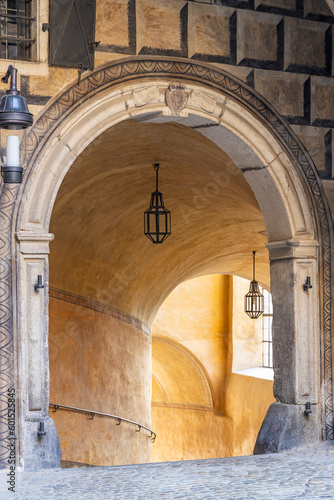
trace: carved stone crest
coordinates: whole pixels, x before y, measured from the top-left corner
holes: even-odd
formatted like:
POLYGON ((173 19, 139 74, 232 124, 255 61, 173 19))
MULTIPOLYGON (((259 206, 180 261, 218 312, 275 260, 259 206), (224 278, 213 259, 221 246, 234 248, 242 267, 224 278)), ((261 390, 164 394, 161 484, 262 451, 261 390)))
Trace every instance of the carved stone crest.
POLYGON ((185 89, 184 85, 176 83, 177 84, 171 84, 166 92, 165 98, 167 106, 168 106, 173 116, 174 115, 179 116, 186 105, 188 101, 188 95, 185 89))

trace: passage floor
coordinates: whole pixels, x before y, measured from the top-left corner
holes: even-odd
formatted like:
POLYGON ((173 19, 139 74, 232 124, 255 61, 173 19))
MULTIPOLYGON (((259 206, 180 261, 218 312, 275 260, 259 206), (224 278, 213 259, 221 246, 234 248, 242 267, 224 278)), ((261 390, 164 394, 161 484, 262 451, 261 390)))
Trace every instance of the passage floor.
POLYGON ((73 469, 58 469, 18 473, 16 479, 16 493, 5 493, 4 482, 6 471, 0 471, 0 499, 10 498, 23 500, 46 499, 86 500, 101 499, 133 500, 138 499, 148 500, 161 499, 226 499, 241 500, 264 499, 272 500, 334 498, 334 442, 325 442, 296 451, 265 455, 181 462, 174 462, 113 467, 85 467, 73 469))

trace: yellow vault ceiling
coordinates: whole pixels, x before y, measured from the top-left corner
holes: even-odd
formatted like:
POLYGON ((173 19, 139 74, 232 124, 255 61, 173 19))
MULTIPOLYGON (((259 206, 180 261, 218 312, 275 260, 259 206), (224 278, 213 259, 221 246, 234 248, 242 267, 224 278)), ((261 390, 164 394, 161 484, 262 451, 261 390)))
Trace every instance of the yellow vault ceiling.
POLYGON ((101 134, 73 163, 60 188, 53 211, 50 230, 56 235, 51 245, 50 264, 50 287, 98 301, 115 309, 134 316, 151 325, 158 309, 164 300, 179 283, 196 276, 212 273, 234 274, 251 278, 252 268, 252 250, 257 250, 257 279, 269 287, 269 261, 265 243, 267 239, 263 218, 253 192, 244 178, 242 173, 220 148, 198 132, 186 126, 171 122, 162 124, 144 123, 128 120, 113 127, 101 134), (152 165, 160 162, 159 187, 164 195, 165 206, 172 212, 172 235, 161 245, 154 245, 143 235, 143 213, 149 207, 150 195, 155 188, 155 173, 152 165))

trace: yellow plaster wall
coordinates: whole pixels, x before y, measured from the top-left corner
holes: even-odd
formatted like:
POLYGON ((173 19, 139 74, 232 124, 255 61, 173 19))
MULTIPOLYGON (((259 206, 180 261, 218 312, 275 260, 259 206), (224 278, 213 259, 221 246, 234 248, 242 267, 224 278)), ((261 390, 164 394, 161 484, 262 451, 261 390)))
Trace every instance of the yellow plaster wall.
POLYGON ((207 376, 203 368, 195 357, 185 348, 179 344, 169 339, 165 338, 153 337, 152 346, 152 350, 154 354, 152 362, 152 369, 154 376, 152 383, 152 401, 169 404, 170 403, 178 405, 195 405, 198 407, 213 409, 211 391, 207 376))
POLYGON ((252 454, 256 439, 262 423, 268 409, 271 403, 276 402, 273 393, 273 383, 272 381, 236 374, 232 374, 227 393, 227 403, 231 417, 233 421, 233 456, 247 455, 252 454))
POLYGON ((232 281, 230 276, 211 275, 187 281, 178 286, 166 300, 160 310, 154 322, 153 335, 159 335, 166 336, 180 343, 190 350, 205 368, 212 384, 214 405, 216 413, 226 413, 224 406, 224 385, 228 374, 231 370, 232 355, 231 320, 232 281))
POLYGON ((96 40, 103 44, 127 46, 129 42, 128 25, 128 0, 119 0, 115 1, 105 0, 98 0, 96 3, 96 40))
MULTIPOLYGON (((77 304, 50 297, 50 330, 49 337, 51 402, 113 414, 150 426, 151 378, 151 338, 139 329, 112 316, 77 304)), ((151 457, 151 443, 147 432, 135 432, 137 428, 124 423, 117 427, 116 421, 96 416, 92 421, 87 415, 60 410, 50 413, 56 424, 61 446, 63 460, 99 465, 115 465, 148 462, 151 457)))
POLYGON ((152 405, 152 424, 157 435, 156 441, 152 446, 152 456, 153 462, 174 461, 233 456, 233 423, 231 418, 216 416, 212 410, 202 410, 187 408, 183 408, 161 407, 152 405))
POLYGON ((257 359, 254 365, 254 345, 259 344, 256 351, 261 352, 262 337, 254 337, 254 332, 261 331, 260 323, 244 321, 242 316, 244 289, 248 282, 240 278, 221 275, 206 275, 182 283, 171 293, 160 309, 153 325, 153 380, 152 403, 152 425, 157 434, 157 439, 153 446, 152 455, 154 461, 182 460, 242 455, 252 454, 256 438, 268 407, 274 400, 271 381, 249 377, 232 373, 232 353, 233 349, 232 332, 237 332, 237 354, 243 358, 244 366, 258 366, 257 359), (184 360, 180 359, 175 350, 166 351, 161 344, 161 337, 168 339, 180 349, 185 348, 193 356, 191 366, 184 360), (195 375, 189 376, 197 362, 197 371, 202 370, 202 377, 206 377, 206 383, 195 380, 195 375), (213 405, 208 402, 204 408, 206 386, 211 390, 213 405))

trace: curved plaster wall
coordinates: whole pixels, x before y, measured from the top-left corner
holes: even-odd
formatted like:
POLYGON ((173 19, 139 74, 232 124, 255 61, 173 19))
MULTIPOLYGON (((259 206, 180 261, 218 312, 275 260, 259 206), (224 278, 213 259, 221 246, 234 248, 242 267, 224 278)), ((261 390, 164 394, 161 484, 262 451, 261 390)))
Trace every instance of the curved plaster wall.
MULTIPOLYGON (((50 303, 50 323, 49 342, 51 383, 50 402, 121 416, 151 428, 151 415, 150 411, 151 397, 151 339, 149 335, 133 324, 128 323, 125 318, 115 316, 112 311, 98 307, 86 301, 79 301, 68 295, 51 292, 50 303)), ((136 433, 137 427, 124 423, 116 425, 117 421, 97 416, 92 421, 88 415, 61 410, 49 413, 55 421, 61 445, 62 461, 83 463, 95 465, 115 465, 147 462, 151 460, 151 441, 147 431, 136 433)))
POLYGON ((207 275, 181 283, 168 297, 159 310, 153 326, 152 359, 153 380, 152 389, 152 425, 157 433, 157 438, 152 448, 152 461, 187 460, 252 454, 258 432, 269 405, 274 401, 272 381, 247 376, 232 372, 232 364, 242 363, 248 367, 262 365, 262 318, 255 321, 249 319, 241 309, 245 291, 238 286, 244 279, 223 275, 207 275), (234 349, 234 337, 246 337, 250 340, 234 349), (254 337, 256 329, 260 330, 260 336, 254 337), (260 353, 254 357, 254 348, 260 353))

